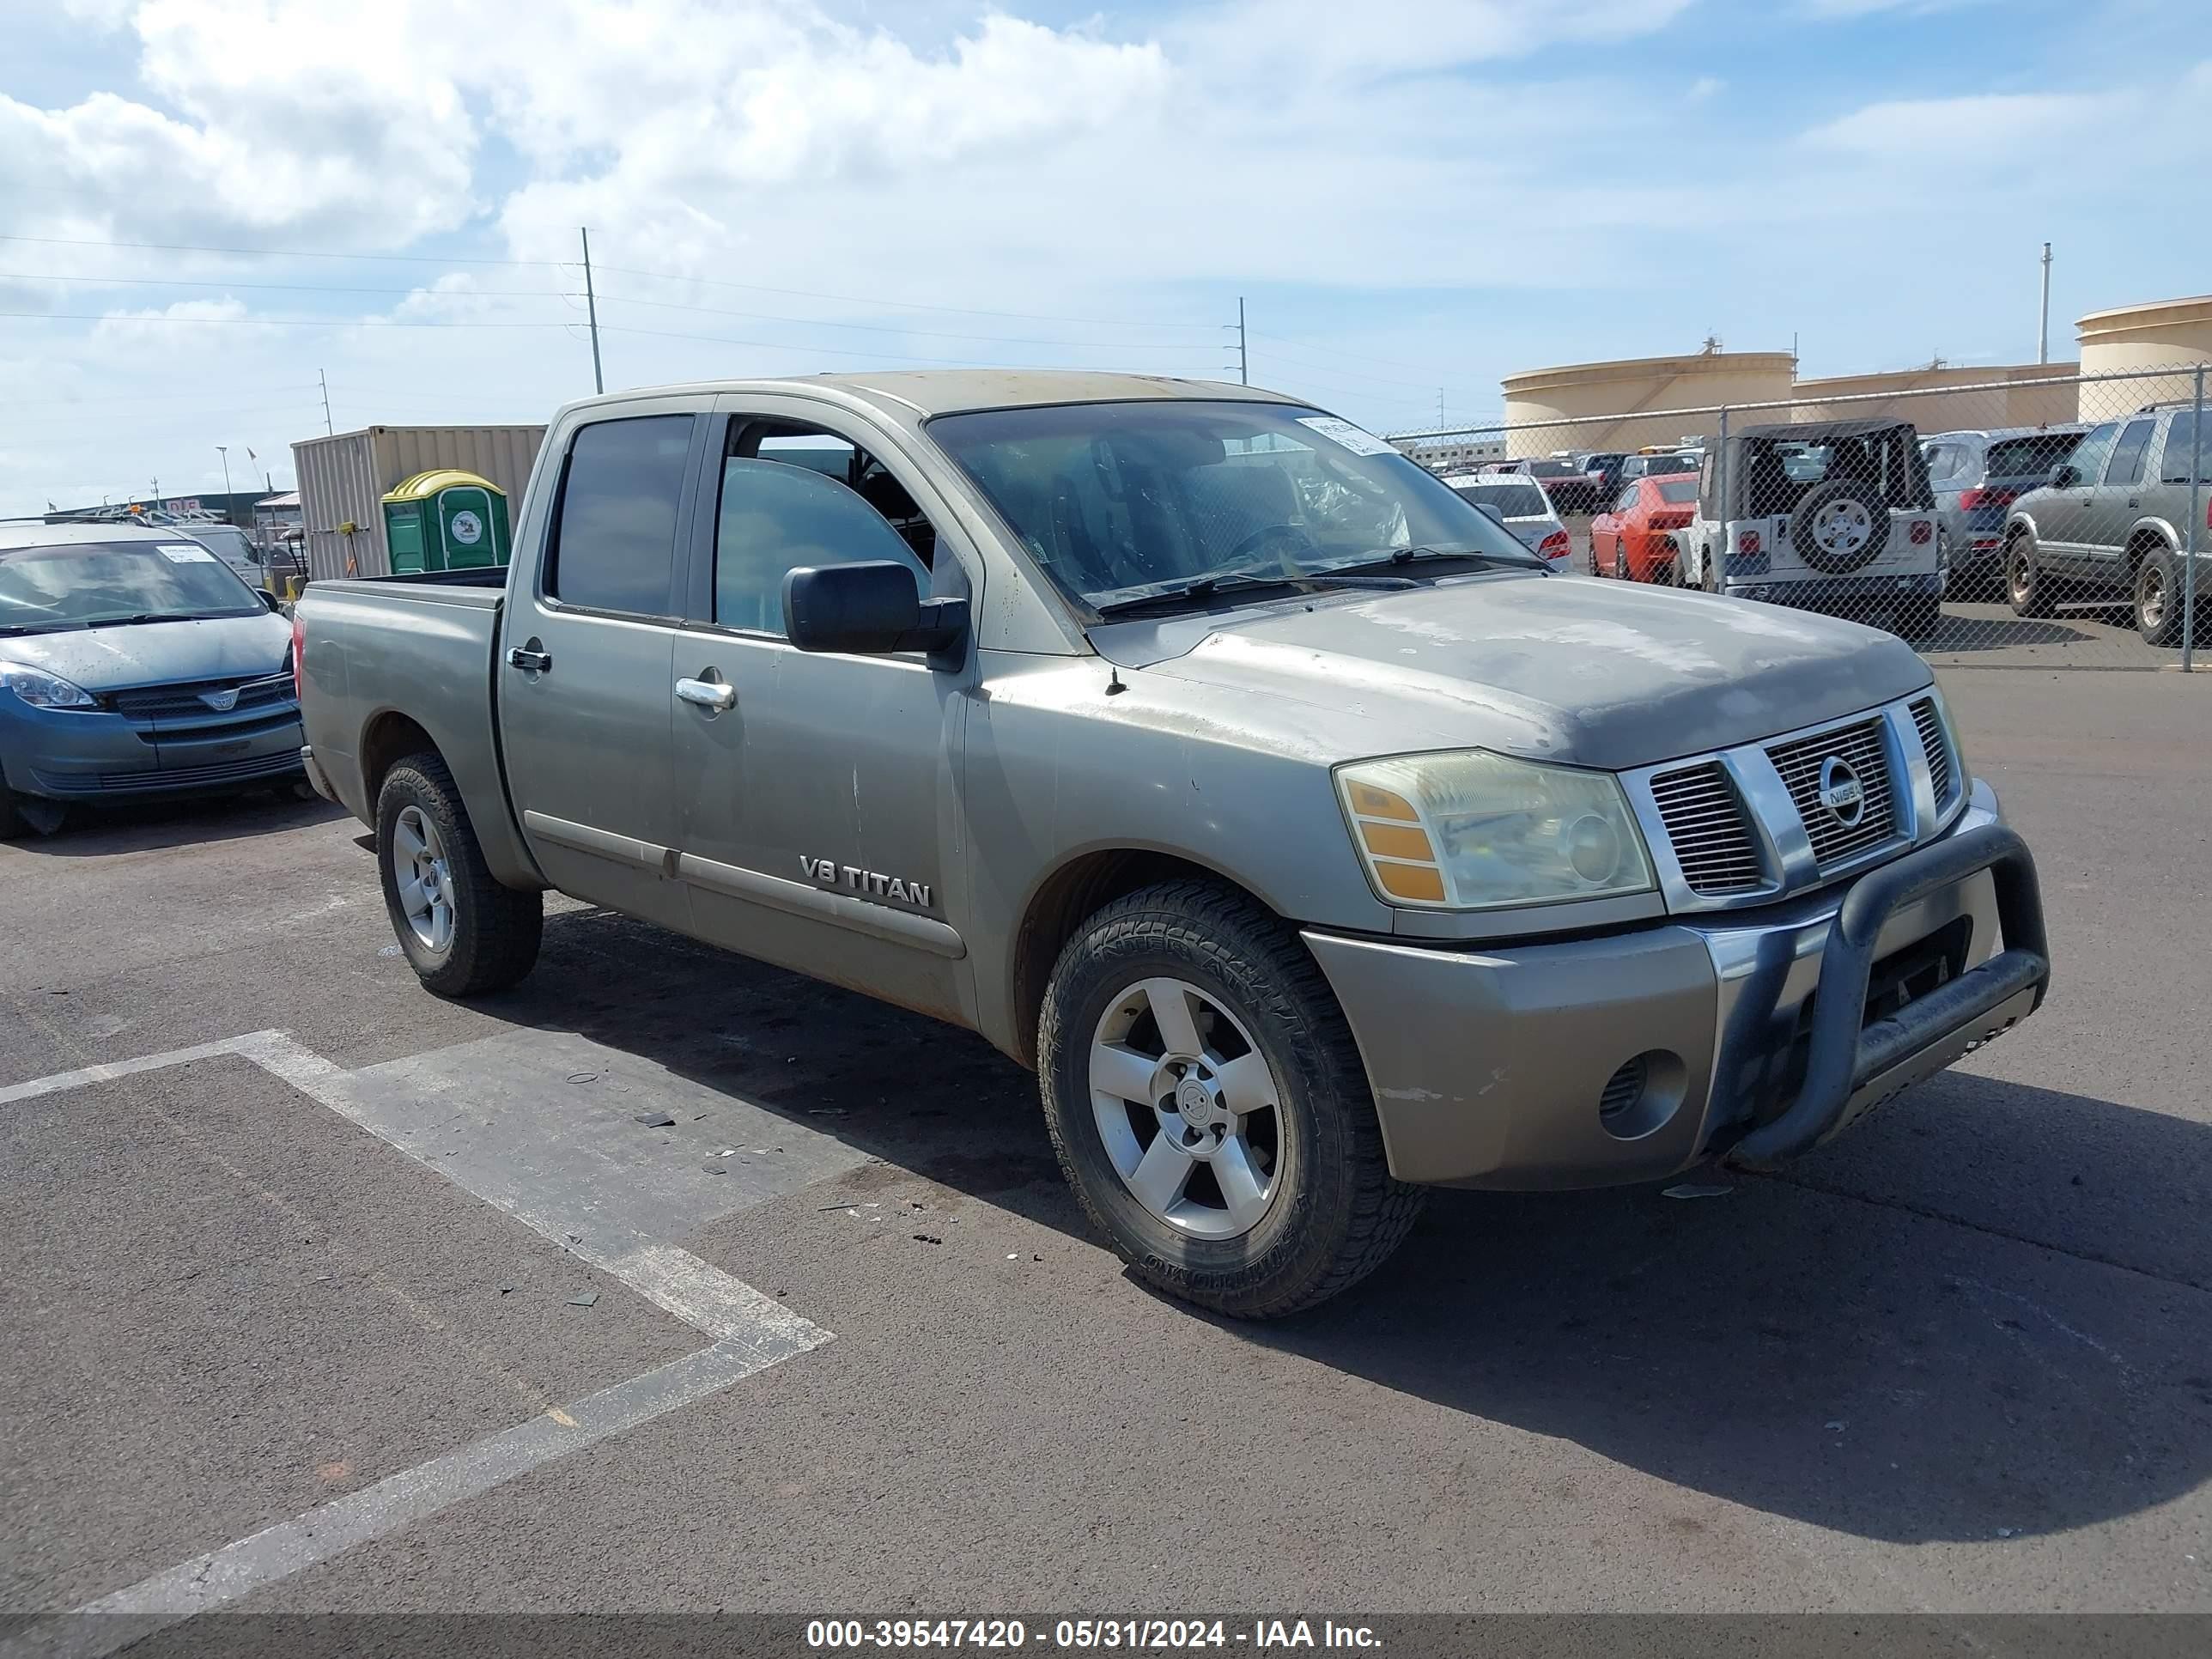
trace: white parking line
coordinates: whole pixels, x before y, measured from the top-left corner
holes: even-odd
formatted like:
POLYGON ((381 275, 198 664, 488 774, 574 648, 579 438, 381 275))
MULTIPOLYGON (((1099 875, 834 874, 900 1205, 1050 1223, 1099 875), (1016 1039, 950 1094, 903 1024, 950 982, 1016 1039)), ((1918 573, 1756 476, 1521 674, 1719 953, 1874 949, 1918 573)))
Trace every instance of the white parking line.
POLYGON ((753 1287, 677 1246, 654 1241, 619 1249, 584 1243, 509 1194, 478 1191, 455 1170, 396 1136, 354 1093, 345 1070, 278 1030, 264 1031, 0 1086, 0 1105, 214 1057, 242 1057, 544 1235, 711 1339, 711 1346, 573 1403, 496 1432, 35 1626, 0 1644, 0 1659, 53 1655, 86 1659, 117 1651, 167 1625, 236 1601, 273 1583, 666 1413, 703 1399, 763 1369, 830 1340, 832 1335, 753 1287))

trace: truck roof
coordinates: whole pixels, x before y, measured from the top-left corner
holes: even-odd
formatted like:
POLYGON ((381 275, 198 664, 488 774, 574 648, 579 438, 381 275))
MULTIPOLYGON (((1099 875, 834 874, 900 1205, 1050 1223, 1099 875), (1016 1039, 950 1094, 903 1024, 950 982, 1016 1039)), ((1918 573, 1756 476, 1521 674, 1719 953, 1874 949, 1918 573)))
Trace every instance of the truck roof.
POLYGON ((0 548, 64 545, 80 543, 109 543, 131 540, 176 541, 183 531, 148 526, 125 519, 114 520, 73 520, 0 523, 0 548))
POLYGON ((896 407, 908 415, 927 416, 966 410, 1095 402, 1175 399, 1231 399, 1304 404, 1284 394, 1237 384, 1162 376, 1093 371, 1019 368, 965 368, 823 374, 811 376, 715 380, 639 388, 576 401, 568 407, 582 407, 677 392, 726 393, 788 392, 806 387, 832 388, 863 401, 896 407))

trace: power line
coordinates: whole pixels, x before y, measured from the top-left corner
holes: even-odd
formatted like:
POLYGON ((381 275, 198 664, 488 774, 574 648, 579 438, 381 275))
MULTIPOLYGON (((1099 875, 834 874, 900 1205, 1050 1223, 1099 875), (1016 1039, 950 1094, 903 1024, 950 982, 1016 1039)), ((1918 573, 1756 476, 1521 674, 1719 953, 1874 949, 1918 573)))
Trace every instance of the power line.
POLYGON ((50 246, 125 248, 145 251, 184 252, 258 258, 314 258, 341 260, 544 268, 562 268, 566 262, 453 255, 414 255, 252 248, 198 245, 159 244, 112 240, 40 237, 0 233, 0 240, 50 246))
POLYGON ((82 313, 0 311, 0 319, 97 322, 313 327, 332 329, 365 328, 380 329, 422 328, 564 328, 569 325, 561 322, 508 321, 436 321, 328 318, 313 319, 282 319, 248 317, 194 317, 132 315, 126 313, 82 313))
POLYGON ((1097 349, 1188 352, 1192 348, 1192 342, 1166 343, 1091 341, 963 333, 922 328, 843 322, 795 317, 784 313, 769 313, 602 294, 599 297, 600 303, 631 305, 694 313, 789 323, 802 326, 992 343, 1024 344, 1097 349))
MULTIPOLYGON (((878 362, 887 361, 951 367, 990 368, 1021 367, 1039 368, 1066 367, 1063 365, 1010 365, 1000 360, 955 359, 824 347, 602 324, 601 331, 727 345, 803 355, 824 355, 878 362)), ((1173 378, 1216 379, 1216 374, 1170 376, 1173 378)))
POLYGON ((434 297, 477 298, 568 297, 567 290, 440 290, 415 287, 404 288, 318 284, 287 284, 237 282, 43 273, 0 272, 0 281, 43 282, 263 291, 368 295, 400 297, 426 295, 434 297))
POLYGON ((1207 323, 1103 318, 961 307, 775 287, 599 264, 595 268, 603 273, 628 275, 653 279, 854 304, 961 315, 995 317, 1019 320, 1071 322, 1110 326, 1206 329, 1218 325, 1207 323))

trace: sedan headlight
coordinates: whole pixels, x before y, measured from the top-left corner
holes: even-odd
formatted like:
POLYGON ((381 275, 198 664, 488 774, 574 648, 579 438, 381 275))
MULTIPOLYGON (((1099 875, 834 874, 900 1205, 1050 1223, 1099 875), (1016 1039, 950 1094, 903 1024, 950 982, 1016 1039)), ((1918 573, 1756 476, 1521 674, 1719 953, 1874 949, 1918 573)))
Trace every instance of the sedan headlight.
POLYGON ((1394 905, 1462 910, 1622 895, 1650 890, 1656 884, 1650 857, 1619 781, 1607 773, 1525 762, 1481 750, 1403 757, 1342 766, 1334 774, 1355 841, 1377 891, 1394 905))
POLYGON ((25 702, 37 708, 94 709, 99 706, 94 697, 74 684, 41 670, 13 662, 0 661, 0 687, 12 691, 25 702))

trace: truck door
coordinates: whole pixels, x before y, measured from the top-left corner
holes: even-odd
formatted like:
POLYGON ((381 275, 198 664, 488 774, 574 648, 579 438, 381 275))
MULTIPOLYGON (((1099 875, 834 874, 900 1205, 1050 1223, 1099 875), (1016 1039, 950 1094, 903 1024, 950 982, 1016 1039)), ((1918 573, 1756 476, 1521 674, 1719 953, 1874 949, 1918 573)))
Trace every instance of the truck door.
POLYGON ((573 429, 532 580, 514 582, 495 671, 506 772, 526 838, 544 873, 564 892, 674 927, 689 926, 687 896, 671 870, 678 821, 671 781, 672 649, 677 631, 676 570, 684 483, 703 416, 688 410, 593 421, 573 429))
POLYGON ((937 528, 949 519, 924 481, 866 427, 806 400, 766 396, 724 403, 699 495, 686 625, 677 639, 673 690, 680 873, 690 890, 693 931, 714 943, 945 1018, 970 1018, 965 945, 957 929, 959 830, 955 768, 972 663, 948 672, 913 653, 880 657, 803 654, 783 638, 781 580, 793 567, 887 559, 908 565, 926 593, 970 593, 969 568, 937 528))

